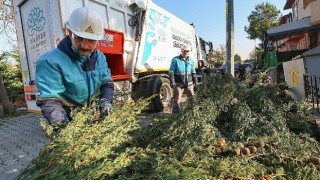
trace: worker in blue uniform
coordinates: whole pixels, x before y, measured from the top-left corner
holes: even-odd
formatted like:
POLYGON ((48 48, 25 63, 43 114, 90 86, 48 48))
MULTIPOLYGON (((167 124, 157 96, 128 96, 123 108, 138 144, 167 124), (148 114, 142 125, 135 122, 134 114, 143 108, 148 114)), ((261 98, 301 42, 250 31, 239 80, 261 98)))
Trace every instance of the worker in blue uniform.
POLYGON ((100 113, 107 113, 111 111, 114 92, 114 84, 111 78, 111 73, 106 61, 105 55, 100 51, 96 49, 99 40, 103 39, 104 35, 103 22, 102 18, 97 14, 95 10, 86 7, 82 7, 74 10, 71 14, 67 23, 67 31, 68 35, 59 43, 57 47, 44 54, 36 61, 35 80, 35 85, 40 94, 36 104, 41 108, 42 113, 47 120, 49 124, 69 123, 72 120, 69 114, 71 109, 75 107, 81 106, 88 102, 92 95, 98 91, 100 91, 99 105, 100 109, 100 113))
POLYGON ((169 71, 170 80, 171 86, 174 90, 173 91, 173 96, 172 113, 178 113, 180 110, 180 103, 182 95, 185 92, 188 98, 194 96, 194 88, 197 84, 197 80, 195 68, 195 63, 193 59, 189 57, 189 54, 191 50, 191 46, 184 46, 181 50, 181 51, 180 55, 175 57, 172 59, 169 71))

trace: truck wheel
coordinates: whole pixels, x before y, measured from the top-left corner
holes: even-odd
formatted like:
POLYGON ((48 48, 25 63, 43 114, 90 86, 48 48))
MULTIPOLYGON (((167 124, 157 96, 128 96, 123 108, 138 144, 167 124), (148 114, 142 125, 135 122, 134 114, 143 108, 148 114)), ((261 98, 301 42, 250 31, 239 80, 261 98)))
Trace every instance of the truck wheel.
POLYGON ((153 98, 151 103, 150 110, 154 111, 155 112, 162 112, 164 109, 165 108, 169 107, 172 95, 172 88, 170 87, 170 83, 169 79, 159 75, 152 78, 151 79, 152 83, 149 84, 153 86, 149 86, 149 90, 148 91, 152 93, 149 95, 158 95, 153 98))
POLYGON ((148 110, 156 112, 161 112, 165 109, 169 108, 171 104, 171 100, 173 96, 173 90, 170 85, 170 82, 167 76, 156 75, 149 78, 146 78, 135 83, 134 87, 134 92, 133 99, 136 100, 142 97, 146 98, 151 96, 156 95, 152 100, 149 106, 148 110))
POLYGON ((153 87, 150 87, 150 92, 154 92, 151 94, 153 95, 157 94, 159 96, 154 97, 152 101, 153 106, 152 109, 153 111, 157 112, 161 112, 166 108, 170 107, 170 103, 173 96, 173 90, 170 86, 170 82, 168 78, 160 76, 155 76, 154 78, 154 82, 153 87))

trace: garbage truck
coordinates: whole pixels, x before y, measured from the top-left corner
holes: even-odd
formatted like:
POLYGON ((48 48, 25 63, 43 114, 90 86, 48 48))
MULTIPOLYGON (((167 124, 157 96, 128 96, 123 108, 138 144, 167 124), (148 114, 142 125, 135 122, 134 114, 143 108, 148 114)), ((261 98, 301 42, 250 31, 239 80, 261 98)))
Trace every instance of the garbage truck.
MULTIPOLYGON (((207 55, 212 49, 212 42, 204 40, 196 34, 195 26, 184 21, 154 3, 150 0, 13 0, 18 42, 25 96, 28 111, 39 113, 40 109, 36 104, 39 93, 35 86, 35 63, 40 56, 51 49, 57 47, 58 43, 67 35, 66 23, 72 11, 79 7, 92 7, 100 14, 104 21, 104 38, 98 42, 97 48, 105 54, 116 89, 128 92, 133 100, 145 97, 154 96, 148 110, 159 112, 169 106, 173 94, 173 90, 170 86, 169 77, 168 73, 171 60, 175 56, 179 55, 181 47, 191 46, 192 50, 189 56, 195 60, 197 69, 201 68, 207 64, 207 55)), ((197 77, 201 82, 201 73, 197 77)))

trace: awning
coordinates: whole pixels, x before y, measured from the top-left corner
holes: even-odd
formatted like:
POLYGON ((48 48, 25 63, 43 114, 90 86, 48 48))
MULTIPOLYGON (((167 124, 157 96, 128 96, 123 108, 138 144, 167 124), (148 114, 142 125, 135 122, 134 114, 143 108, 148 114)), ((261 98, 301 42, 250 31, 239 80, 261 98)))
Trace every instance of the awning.
POLYGON ((266 36, 269 41, 275 41, 280 40, 285 38, 290 37, 296 34, 298 34, 311 29, 312 28, 310 21, 310 17, 305 18, 301 19, 292 22, 290 23, 284 24, 280 26, 270 29, 266 31, 266 36))
POLYGON ((320 25, 311 26, 310 20, 310 16, 305 18, 294 21, 290 23, 284 24, 280 26, 273 28, 270 29, 265 32, 265 46, 270 42, 274 42, 282 39, 291 37, 295 35, 296 35, 316 29, 320 29, 320 25))

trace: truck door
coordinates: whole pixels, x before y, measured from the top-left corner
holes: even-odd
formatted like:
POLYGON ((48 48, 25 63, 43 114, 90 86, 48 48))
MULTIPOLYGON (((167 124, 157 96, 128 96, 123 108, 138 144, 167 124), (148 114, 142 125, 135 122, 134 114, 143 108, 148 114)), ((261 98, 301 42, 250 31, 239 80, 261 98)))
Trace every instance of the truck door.
POLYGON ((58 8, 58 1, 48 0, 15 0, 14 5, 16 10, 15 15, 17 30, 17 34, 19 47, 19 51, 21 66, 22 75, 24 84, 24 88, 25 96, 27 107, 29 112, 40 112, 40 108, 36 104, 37 97, 39 93, 36 91, 35 84, 35 64, 37 60, 40 56, 54 47, 54 43, 52 34, 52 26, 53 28, 51 17, 59 17, 50 15, 50 10, 49 5, 52 9, 54 7, 58 8))

